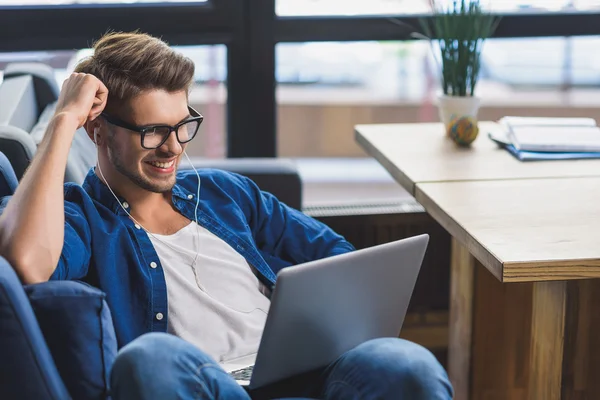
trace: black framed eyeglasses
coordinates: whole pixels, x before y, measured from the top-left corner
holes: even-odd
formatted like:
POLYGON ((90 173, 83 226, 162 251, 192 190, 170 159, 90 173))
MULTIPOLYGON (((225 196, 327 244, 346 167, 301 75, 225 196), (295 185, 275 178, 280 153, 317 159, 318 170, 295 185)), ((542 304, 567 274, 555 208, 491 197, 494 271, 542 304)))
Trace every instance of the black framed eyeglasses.
POLYGON ((190 106, 188 107, 191 117, 173 126, 163 124, 144 126, 138 126, 131 124, 109 115, 103 112, 101 115, 106 121, 113 125, 127 129, 134 132, 140 133, 141 139, 141 146, 146 149, 156 149, 163 145, 174 130, 179 143, 188 143, 195 137, 204 118, 202 115, 190 106))

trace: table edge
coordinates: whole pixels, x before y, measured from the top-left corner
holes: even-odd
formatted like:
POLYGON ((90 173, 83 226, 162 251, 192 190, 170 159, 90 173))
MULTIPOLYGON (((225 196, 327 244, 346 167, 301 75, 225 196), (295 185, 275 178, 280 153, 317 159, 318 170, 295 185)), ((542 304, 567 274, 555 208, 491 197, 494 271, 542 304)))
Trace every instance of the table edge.
MULTIPOLYGON (((475 258, 502 283, 523 282, 560 281, 600 278, 600 258, 585 258, 573 260, 539 260, 517 261, 503 261, 470 233, 459 223, 441 208, 424 190, 421 184, 416 184, 416 190, 415 198, 424 208, 429 215, 435 220, 453 237, 466 247, 471 254, 475 258), (544 274, 539 274, 541 269, 544 274)), ((449 184, 453 182, 440 183, 449 184)))
POLYGON ((394 179, 399 184, 414 197, 415 193, 415 183, 391 161, 374 145, 373 145, 365 135, 359 131, 359 126, 354 128, 355 134, 355 140, 360 147, 370 156, 379 162, 394 179))
POLYGON ((504 281, 504 266, 501 260, 497 257, 477 240, 464 228, 455 220, 451 217, 434 201, 421 189, 420 184, 417 184, 415 190, 415 197, 417 202, 421 204, 429 215, 435 220, 453 237, 459 241, 462 245, 466 247, 472 256, 474 257, 500 281, 504 281))

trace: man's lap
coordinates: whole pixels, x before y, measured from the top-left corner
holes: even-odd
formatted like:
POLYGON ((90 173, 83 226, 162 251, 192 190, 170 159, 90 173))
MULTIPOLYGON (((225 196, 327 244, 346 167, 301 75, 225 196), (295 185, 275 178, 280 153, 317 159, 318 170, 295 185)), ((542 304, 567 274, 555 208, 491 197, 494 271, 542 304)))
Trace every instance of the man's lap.
POLYGON ((251 399, 294 397, 361 399, 372 397, 382 398, 439 399, 451 399, 452 391, 445 371, 430 352, 418 345, 401 339, 387 338, 368 341, 347 352, 329 366, 317 371, 312 371, 257 390, 250 391, 250 396, 213 360, 196 347, 172 335, 153 333, 142 336, 123 348, 118 355, 112 373, 111 382, 114 400, 122 398, 180 398, 251 399))

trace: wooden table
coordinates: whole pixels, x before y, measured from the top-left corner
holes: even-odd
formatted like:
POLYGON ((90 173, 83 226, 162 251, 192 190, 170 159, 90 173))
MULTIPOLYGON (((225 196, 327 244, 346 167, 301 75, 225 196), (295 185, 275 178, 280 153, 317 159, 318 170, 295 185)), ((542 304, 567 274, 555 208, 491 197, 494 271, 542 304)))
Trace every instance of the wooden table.
POLYGON ((480 122, 480 135, 470 148, 459 148, 450 140, 445 140, 443 125, 436 123, 413 124, 361 125, 356 126, 356 140, 367 153, 379 161, 404 188, 414 195, 414 185, 418 183, 470 180, 487 180, 585 176, 600 176, 600 160, 577 160, 521 162, 499 147, 486 136, 488 132, 501 129, 498 124, 491 122, 480 122))
MULTIPOLYGON (((600 280, 590 278, 600 277, 600 160, 521 163, 505 152, 500 151, 485 137, 478 138, 472 149, 458 149, 445 137, 440 124, 357 126, 357 139, 369 153, 379 160, 388 170, 452 236, 449 360, 449 374, 456 391, 456 399, 600 399, 600 333, 600 309, 600 280)), ((498 129, 494 123, 481 123, 483 129, 498 129)))

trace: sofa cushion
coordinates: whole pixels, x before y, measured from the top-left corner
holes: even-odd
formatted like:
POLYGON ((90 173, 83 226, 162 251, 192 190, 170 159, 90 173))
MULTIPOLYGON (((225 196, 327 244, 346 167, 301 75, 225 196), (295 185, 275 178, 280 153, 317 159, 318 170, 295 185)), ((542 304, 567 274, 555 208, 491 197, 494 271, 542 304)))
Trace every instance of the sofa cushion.
POLYGON ((82 282, 68 281, 51 281, 38 284, 25 286, 25 290, 56 365, 68 391, 74 399, 106 399, 109 394, 109 383, 110 369, 117 354, 117 344, 111 314, 105 299, 105 293, 82 282))

